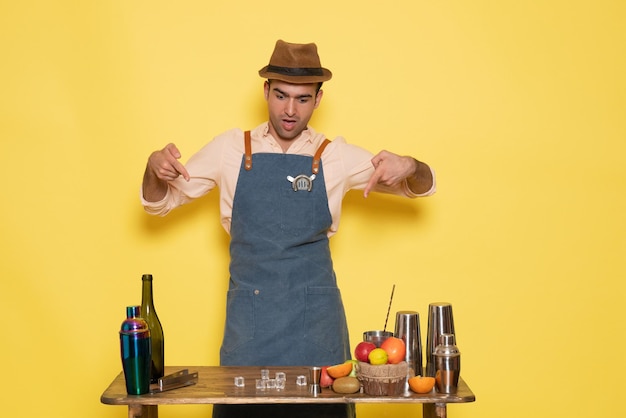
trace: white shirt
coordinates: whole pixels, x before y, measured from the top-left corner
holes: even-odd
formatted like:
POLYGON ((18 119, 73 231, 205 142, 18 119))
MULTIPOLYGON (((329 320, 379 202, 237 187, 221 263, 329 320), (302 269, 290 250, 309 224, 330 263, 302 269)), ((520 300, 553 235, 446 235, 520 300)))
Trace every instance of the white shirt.
MULTIPOLYGON (((157 202, 146 201, 141 194, 142 203, 148 213, 163 216, 173 209, 208 193, 217 186, 220 190, 220 206, 221 222, 226 231, 230 231, 233 201, 244 150, 243 130, 232 129, 216 137, 191 157, 185 166, 190 176, 189 183, 181 176, 169 183, 168 191, 163 199, 157 202)), ((329 237, 338 231, 342 199, 350 189, 363 190, 374 172, 374 168, 371 162, 373 154, 363 148, 349 144, 341 137, 337 137, 327 146, 322 155, 322 162, 330 212, 332 216, 332 225, 328 232, 329 237)), ((252 153, 283 153, 282 149, 269 132, 268 123, 264 122, 251 131, 252 153)), ((307 128, 290 146, 286 153, 313 156, 326 137, 317 133, 311 128, 307 128)), ((394 188, 385 188, 379 185, 374 191, 394 194, 411 198, 432 195, 436 189, 433 171, 433 184, 430 190, 421 194, 415 194, 409 188, 406 181, 394 188)))

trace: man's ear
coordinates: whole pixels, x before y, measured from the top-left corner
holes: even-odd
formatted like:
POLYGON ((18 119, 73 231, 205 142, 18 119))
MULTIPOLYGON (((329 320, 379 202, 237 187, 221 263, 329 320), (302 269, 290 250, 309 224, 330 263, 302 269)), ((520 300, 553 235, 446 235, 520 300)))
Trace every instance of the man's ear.
POLYGON ((269 96, 270 84, 268 80, 267 79, 264 83, 264 96, 266 101, 268 100, 269 96))
POLYGON ((322 99, 323 95, 323 90, 320 89, 317 93, 315 99, 315 104, 314 108, 316 109, 319 105, 322 99))

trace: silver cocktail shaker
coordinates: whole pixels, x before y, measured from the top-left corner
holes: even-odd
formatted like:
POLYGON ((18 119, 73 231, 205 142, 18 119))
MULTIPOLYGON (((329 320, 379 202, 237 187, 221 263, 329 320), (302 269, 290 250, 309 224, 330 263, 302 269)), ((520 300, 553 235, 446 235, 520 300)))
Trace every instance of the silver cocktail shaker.
POLYGON ((437 389, 440 393, 449 394, 453 394, 457 392, 461 366, 460 361, 460 353, 455 343, 455 338, 453 334, 442 334, 440 337, 440 343, 436 348, 434 354, 436 361, 436 369, 435 376, 437 389))
POLYGON ((395 331, 394 335, 398 338, 402 339, 405 343, 406 349, 405 360, 409 365, 415 376, 421 375, 423 374, 422 365, 422 348, 419 318, 419 313, 414 311, 397 311, 396 316, 395 331))
POLYGON ((422 349, 420 329, 419 318, 418 312, 412 311, 396 311, 395 336, 403 340, 406 348, 405 359, 409 366, 409 371, 404 383, 404 393, 409 393, 409 388, 408 379, 413 376, 423 375, 422 366, 422 349))
POLYGON ((440 336, 444 334, 455 334, 454 323, 451 304, 446 302, 429 303, 426 355, 426 375, 434 378, 436 369, 434 352, 440 340, 440 336))

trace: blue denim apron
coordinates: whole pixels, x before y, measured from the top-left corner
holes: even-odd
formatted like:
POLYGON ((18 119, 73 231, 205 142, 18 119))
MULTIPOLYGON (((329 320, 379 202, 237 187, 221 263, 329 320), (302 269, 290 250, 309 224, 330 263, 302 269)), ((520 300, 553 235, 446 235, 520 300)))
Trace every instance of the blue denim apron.
MULTIPOLYGON (((327 198, 322 165, 314 166, 314 157, 274 153, 251 154, 252 160, 243 156, 233 203, 230 252, 231 260, 225 331, 220 356, 221 365, 270 366, 321 366, 341 363, 350 357, 350 347, 344 309, 333 269, 327 233, 332 221, 327 198), (314 170, 318 170, 313 180, 309 182, 314 170)), ((353 415, 353 408, 341 405, 215 405, 214 417, 238 416, 345 417, 348 410, 353 415)))

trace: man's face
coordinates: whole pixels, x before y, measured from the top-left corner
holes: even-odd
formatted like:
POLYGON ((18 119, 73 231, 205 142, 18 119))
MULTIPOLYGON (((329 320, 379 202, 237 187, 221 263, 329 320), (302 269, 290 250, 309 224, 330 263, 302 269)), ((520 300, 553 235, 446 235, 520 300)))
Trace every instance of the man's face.
POLYGON ((308 84, 293 84, 276 80, 272 80, 265 83, 264 89, 265 97, 268 103, 269 119, 269 132, 280 142, 290 141, 299 136, 302 131, 306 128, 314 110, 318 107, 322 97, 323 91, 317 92, 318 83, 308 84))

